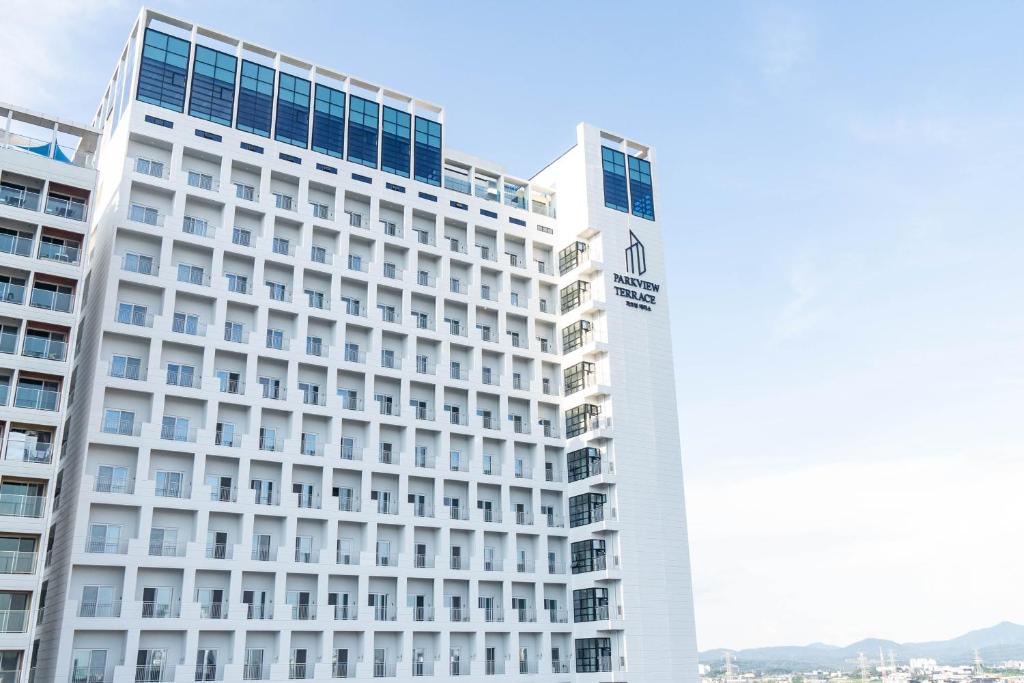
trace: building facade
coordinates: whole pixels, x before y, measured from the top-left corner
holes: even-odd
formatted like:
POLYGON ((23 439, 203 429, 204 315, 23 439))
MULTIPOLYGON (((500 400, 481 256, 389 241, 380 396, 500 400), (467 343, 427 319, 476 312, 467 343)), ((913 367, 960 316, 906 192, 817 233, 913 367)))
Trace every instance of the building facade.
POLYGON ((650 147, 585 124, 578 126, 574 146, 529 180, 445 146, 442 107, 172 17, 144 10, 132 30, 92 125, 102 136, 89 198, 89 240, 81 298, 66 324, 78 334, 64 415, 53 419, 63 441, 49 488, 11 492, 52 497, 35 532, 48 543, 42 580, 27 604, 21 674, 34 680, 87 682, 411 678, 669 683, 697 680, 697 669, 664 264, 650 147))
POLYGON ((93 157, 100 134, 94 129, 0 103, 0 435, 3 441, 0 456, 0 681, 16 681, 25 668, 39 606, 45 599, 41 586, 45 541, 49 524, 49 501, 59 481, 55 477, 71 374, 71 362, 83 282, 83 247, 87 237, 88 212, 95 186, 93 157))

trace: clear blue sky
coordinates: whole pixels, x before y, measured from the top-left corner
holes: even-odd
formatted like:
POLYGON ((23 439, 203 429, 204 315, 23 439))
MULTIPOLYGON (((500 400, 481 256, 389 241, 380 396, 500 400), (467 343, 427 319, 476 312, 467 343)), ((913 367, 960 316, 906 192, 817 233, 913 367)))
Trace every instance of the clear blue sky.
MULTIPOLYGON (((574 124, 583 119, 648 142, 658 150, 659 213, 674 269, 670 281, 700 647, 852 640, 869 635, 908 640, 946 637, 1004 619, 1024 621, 1024 591, 1020 591, 1024 417, 1024 225, 1024 51, 1020 37, 1024 4, 1005 2, 750 2, 286 3, 154 1, 160 9, 442 104, 447 110, 446 142, 527 177, 572 144, 574 124)), ((133 3, 8 0, 4 13, 28 29, 0 43, 0 98, 76 119, 89 119, 137 8, 133 3)))

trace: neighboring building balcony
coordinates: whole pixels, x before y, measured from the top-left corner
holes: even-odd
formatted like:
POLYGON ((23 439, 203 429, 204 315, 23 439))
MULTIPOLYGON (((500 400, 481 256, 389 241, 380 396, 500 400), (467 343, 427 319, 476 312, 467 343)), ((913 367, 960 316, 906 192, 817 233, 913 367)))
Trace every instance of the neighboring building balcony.
POLYGON ((316 619, 317 611, 317 605, 313 604, 294 604, 290 606, 291 608, 291 618, 294 620, 299 620, 304 621, 316 619))
POLYGON ((70 673, 69 683, 111 683, 112 679, 112 674, 103 667, 73 667, 70 673))
POLYGON ((127 553, 128 545, 128 540, 112 541, 108 541, 96 539, 87 539, 85 542, 85 552, 96 554, 116 554, 123 555, 127 553))
MULTIPOLYGON (((175 680, 174 673, 174 665, 162 664, 160 665, 136 665, 134 683, 161 683, 175 680)), ((87 681, 84 683, 92 683, 92 681, 87 681)))
POLYGON ((233 545, 220 543, 218 544, 207 544, 205 552, 205 557, 209 559, 225 560, 233 558, 233 545))
POLYGON ((142 618, 150 618, 159 619, 176 618, 180 617, 180 603, 176 602, 141 602, 141 614, 142 618))
POLYGON ((358 611, 355 605, 334 605, 333 616, 334 619, 343 621, 356 620, 358 617, 358 611))
POLYGON ((77 615, 82 618, 120 618, 121 614, 121 600, 106 602, 80 602, 78 606, 77 615))

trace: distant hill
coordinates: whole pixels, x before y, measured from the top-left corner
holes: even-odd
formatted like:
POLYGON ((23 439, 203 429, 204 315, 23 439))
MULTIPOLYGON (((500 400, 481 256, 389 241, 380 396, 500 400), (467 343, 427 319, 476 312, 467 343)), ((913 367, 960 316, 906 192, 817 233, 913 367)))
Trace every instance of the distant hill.
POLYGON ((858 655, 862 651, 872 662, 877 662, 879 648, 887 655, 892 651, 898 662, 904 662, 913 657, 933 658, 941 664, 955 665, 973 662, 975 648, 987 665, 1010 659, 1024 659, 1024 625, 1004 622, 991 627, 970 632, 950 640, 915 643, 900 643, 879 639, 867 639, 842 647, 818 643, 805 646, 779 646, 737 650, 716 649, 700 653, 700 661, 715 668, 722 666, 726 651, 732 652, 736 670, 779 670, 790 671, 816 668, 855 669, 858 655))

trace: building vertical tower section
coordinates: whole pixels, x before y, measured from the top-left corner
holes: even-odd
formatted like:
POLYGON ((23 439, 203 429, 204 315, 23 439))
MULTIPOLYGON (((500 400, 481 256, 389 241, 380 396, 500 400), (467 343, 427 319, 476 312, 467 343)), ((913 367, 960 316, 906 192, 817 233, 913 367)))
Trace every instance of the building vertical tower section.
MULTIPOLYGON (((96 177, 93 164, 99 134, 95 129, 0 103, 0 435, 3 439, 0 454, 0 681, 14 681, 28 674, 37 617, 47 597, 41 580, 52 492, 61 485, 54 471, 60 456, 71 381, 71 350, 76 340, 76 317, 82 305, 84 246, 96 177)), ((58 553, 51 547, 45 556, 47 562, 58 553)))
POLYGON ((608 621, 601 620, 585 634, 576 609, 577 663, 581 654, 580 639, 609 655, 613 669, 623 665, 629 680, 660 682, 691 680, 698 669, 677 417, 662 230, 656 219, 652 148, 582 123, 577 127, 577 144, 534 178, 555 191, 559 209, 560 335, 563 375, 561 407, 565 417, 571 552, 574 556, 572 588, 577 609, 581 598, 607 600, 608 621))
POLYGON ((102 134, 73 382, 68 401, 45 571, 46 605, 35 614, 34 648, 23 679, 91 683, 333 679, 537 680, 553 683, 657 683, 696 680, 696 659, 663 261, 649 148, 581 124, 575 146, 530 180, 509 175, 497 165, 446 147, 444 111, 436 105, 173 17, 142 10, 93 121, 102 134))

